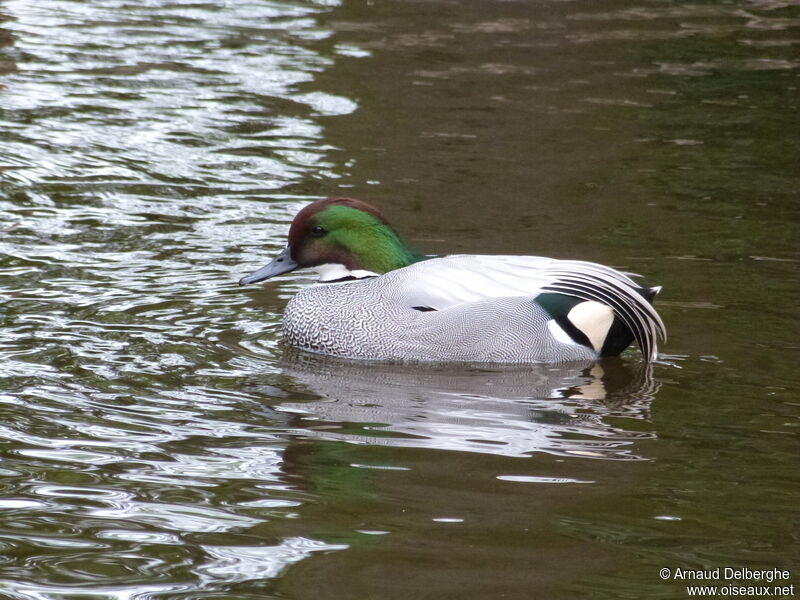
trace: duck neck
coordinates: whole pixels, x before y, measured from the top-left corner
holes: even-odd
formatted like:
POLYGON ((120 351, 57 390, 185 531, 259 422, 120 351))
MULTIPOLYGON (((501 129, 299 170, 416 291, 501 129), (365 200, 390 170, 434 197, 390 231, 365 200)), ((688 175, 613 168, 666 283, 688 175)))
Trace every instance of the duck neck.
POLYGON ((341 250, 346 250, 346 255, 343 263, 350 271, 366 271, 377 274, 381 274, 404 267, 424 259, 407 245, 389 225, 370 214, 345 207, 333 207, 326 212, 326 216, 330 221, 341 216, 347 218, 348 226, 334 229, 331 242, 341 250))
POLYGON ((424 258, 415 252, 389 227, 383 225, 372 229, 369 236, 361 237, 352 248, 354 256, 357 257, 356 268, 379 274, 386 273, 412 264, 424 258))

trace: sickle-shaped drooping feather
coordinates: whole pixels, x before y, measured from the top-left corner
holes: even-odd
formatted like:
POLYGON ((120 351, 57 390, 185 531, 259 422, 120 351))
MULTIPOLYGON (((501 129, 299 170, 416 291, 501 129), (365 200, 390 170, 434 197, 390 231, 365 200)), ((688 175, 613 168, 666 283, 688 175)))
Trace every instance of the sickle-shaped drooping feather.
POLYGON ((590 268, 583 271, 564 270, 552 272, 556 279, 550 284, 545 285, 543 289, 547 291, 563 293, 587 300, 594 300, 610 306, 614 312, 632 332, 646 360, 654 360, 657 355, 657 337, 666 340, 666 329, 660 317, 633 281, 626 277, 619 277, 617 272, 609 272, 605 269, 590 268))

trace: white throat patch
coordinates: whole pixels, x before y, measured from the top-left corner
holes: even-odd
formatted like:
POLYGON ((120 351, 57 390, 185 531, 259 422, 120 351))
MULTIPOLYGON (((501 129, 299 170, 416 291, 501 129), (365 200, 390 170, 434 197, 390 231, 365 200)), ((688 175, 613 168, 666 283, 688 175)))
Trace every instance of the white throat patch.
POLYGON ((370 271, 357 269, 352 271, 346 268, 343 264, 333 263, 327 263, 313 268, 319 275, 319 282, 329 282, 347 278, 352 278, 361 279, 361 278, 377 276, 378 274, 370 271))

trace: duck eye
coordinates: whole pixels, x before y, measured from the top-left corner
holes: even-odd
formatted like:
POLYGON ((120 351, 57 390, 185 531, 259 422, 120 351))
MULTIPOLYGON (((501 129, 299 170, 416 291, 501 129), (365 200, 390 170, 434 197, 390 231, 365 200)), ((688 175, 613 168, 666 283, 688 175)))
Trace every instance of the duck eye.
POLYGON ((310 232, 313 237, 319 238, 325 235, 327 232, 323 227, 319 226, 314 226, 310 231, 310 232))

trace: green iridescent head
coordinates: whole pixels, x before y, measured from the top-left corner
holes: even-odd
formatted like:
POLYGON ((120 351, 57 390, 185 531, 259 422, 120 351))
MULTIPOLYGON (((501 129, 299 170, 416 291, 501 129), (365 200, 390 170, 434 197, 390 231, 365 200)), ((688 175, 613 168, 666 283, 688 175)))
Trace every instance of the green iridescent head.
POLYGON ((267 266, 240 280, 241 284, 255 283, 279 274, 302 268, 315 268, 321 273, 321 280, 326 281, 380 274, 410 265, 422 258, 406 245, 376 208, 364 202, 349 198, 330 198, 317 201, 303 208, 295 217, 290 228, 287 248, 267 266))

